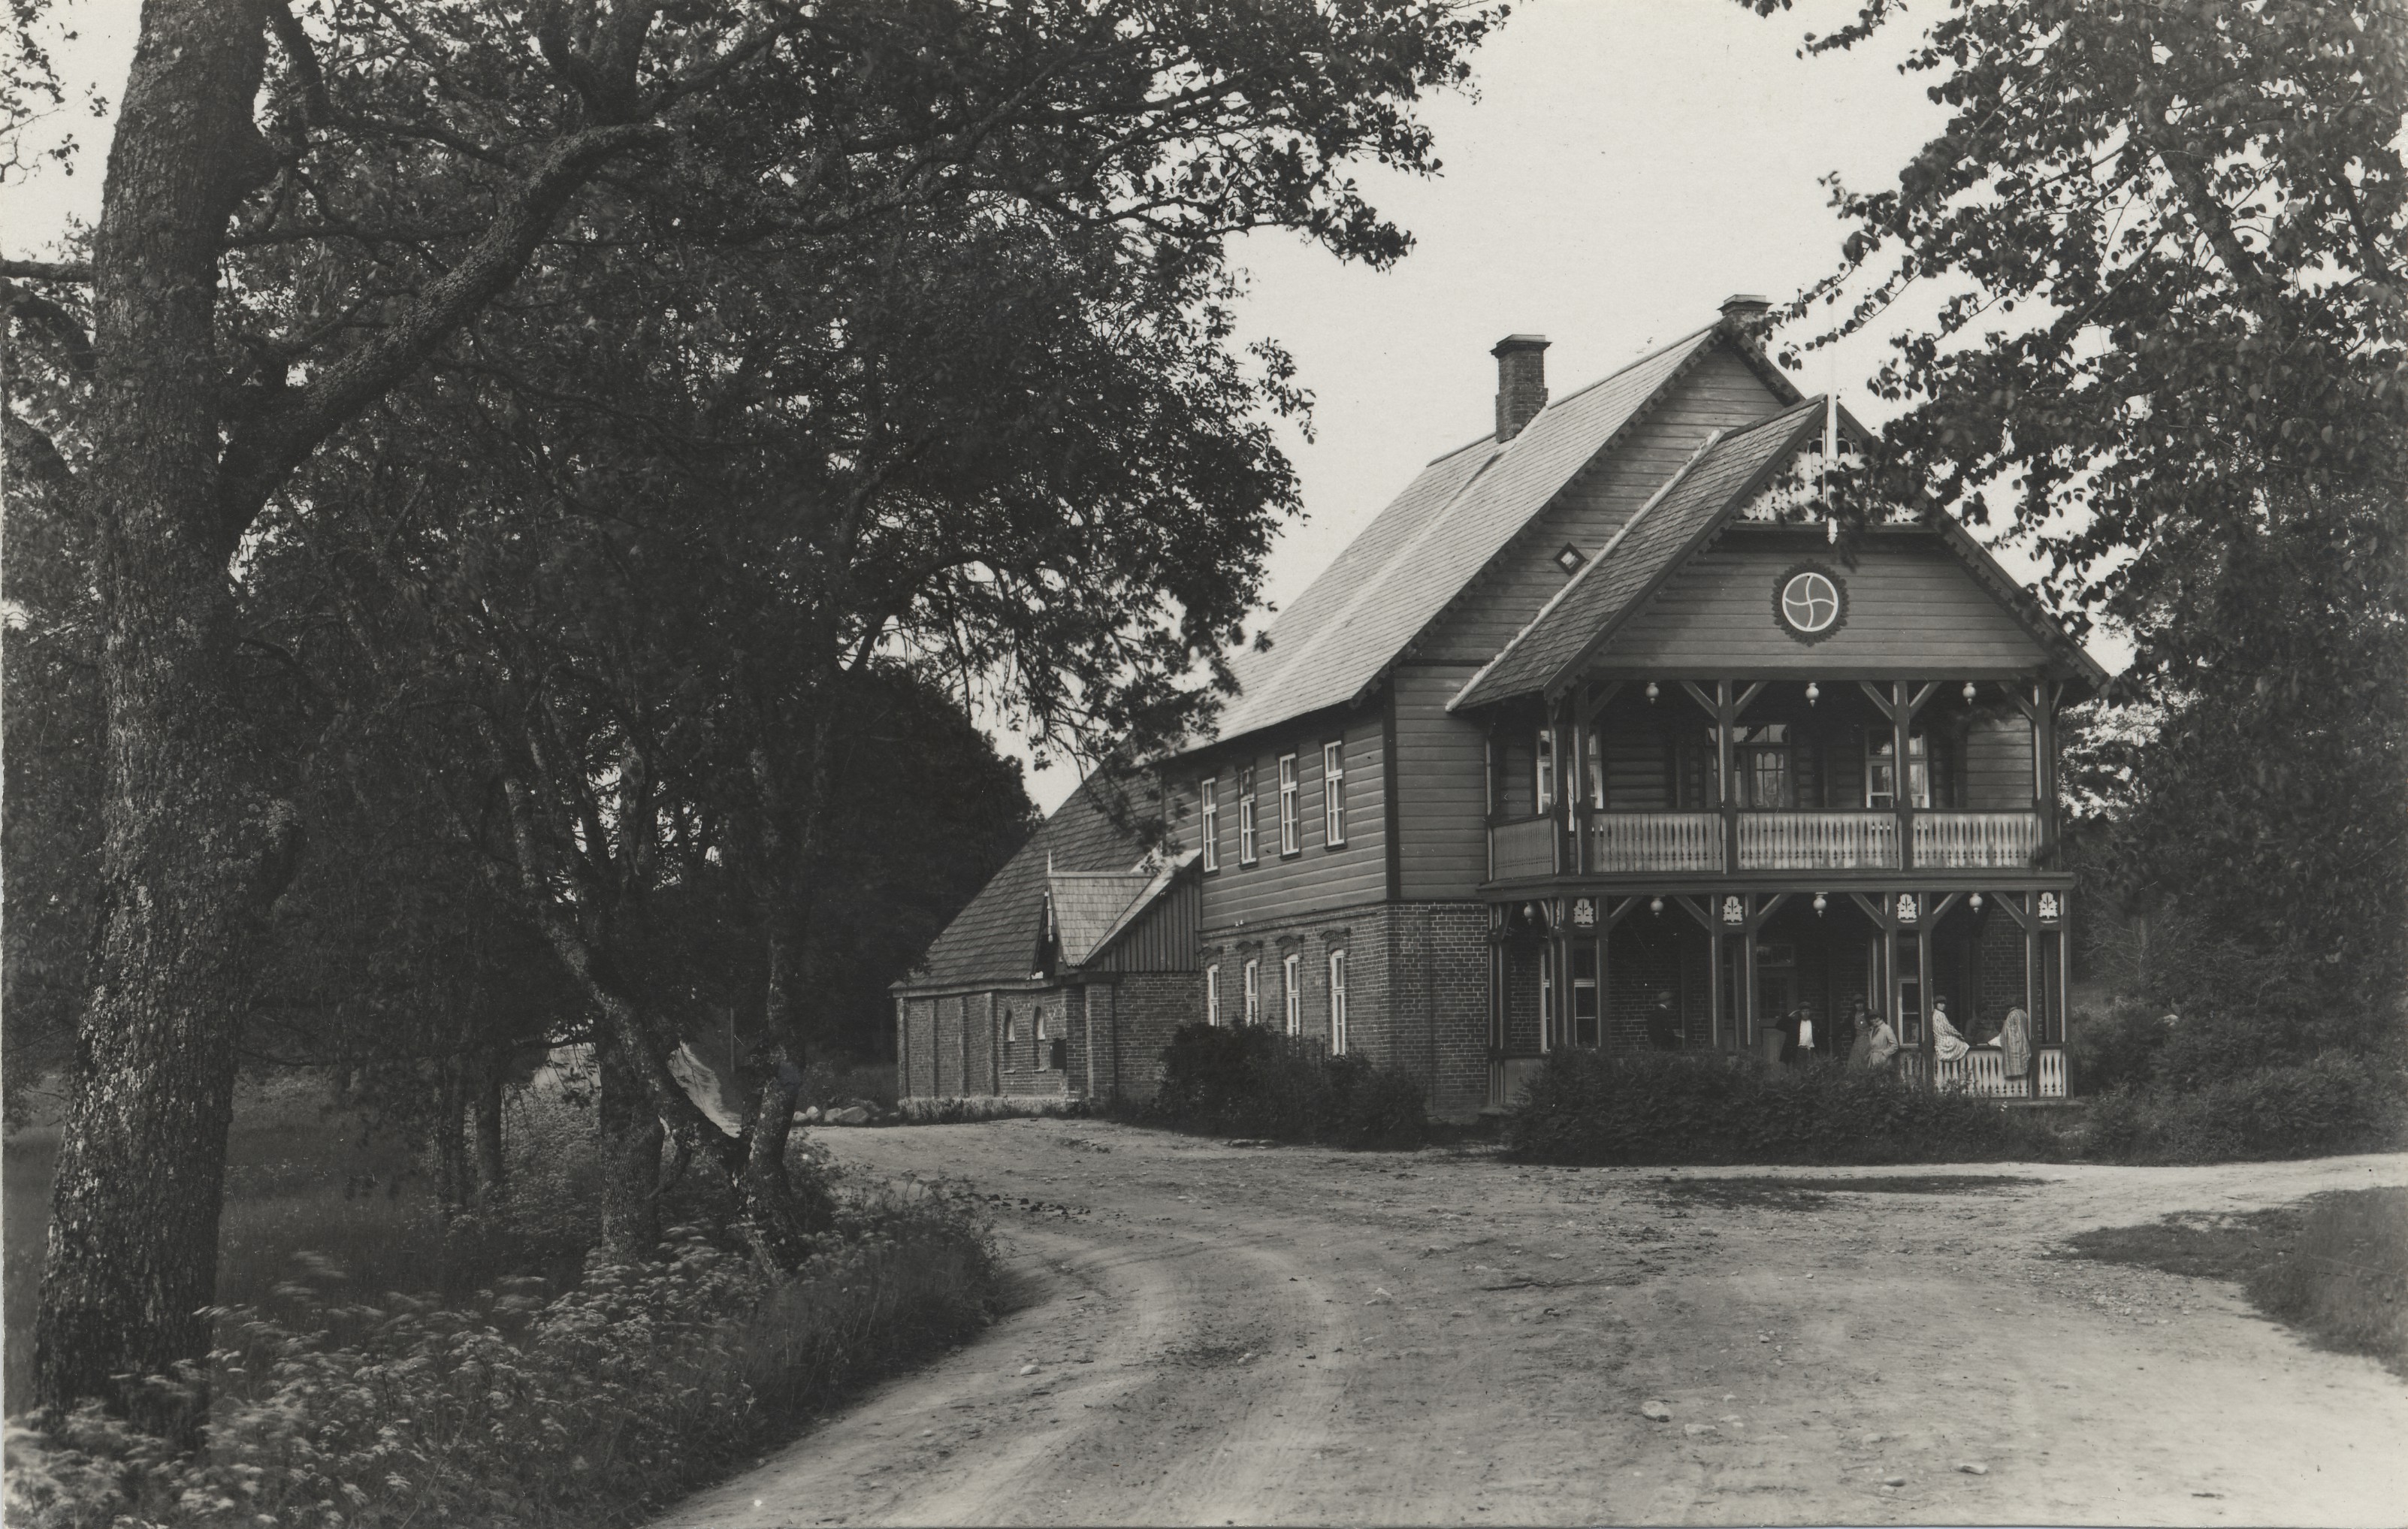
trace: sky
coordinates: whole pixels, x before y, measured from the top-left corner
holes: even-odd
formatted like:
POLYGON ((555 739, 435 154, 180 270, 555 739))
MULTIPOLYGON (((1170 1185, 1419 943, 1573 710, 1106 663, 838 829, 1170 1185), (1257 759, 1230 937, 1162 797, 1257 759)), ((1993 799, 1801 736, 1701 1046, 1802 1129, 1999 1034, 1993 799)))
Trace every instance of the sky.
MULTIPOLYGON (((1820 178, 1835 171, 1856 187, 1883 187, 1944 121, 1918 79, 1896 67, 1915 32, 1902 27, 1855 52, 1800 60, 1799 39, 1853 19, 1858 0, 1806 0, 1768 21, 1734 0, 1531 0, 1475 56, 1474 96, 1438 96, 1422 114, 1435 135, 1443 173, 1423 179, 1367 168, 1358 178, 1378 207, 1415 236, 1415 250, 1386 272, 1344 263, 1290 235, 1254 235, 1236 250, 1252 281, 1240 313, 1245 338, 1274 337, 1292 352, 1315 400, 1312 440, 1283 426, 1283 443, 1299 474, 1307 517, 1287 526, 1271 555, 1266 596, 1275 606, 1297 594, 1426 462, 1490 430, 1497 372, 1488 349, 1508 333, 1546 335, 1548 385, 1558 397, 1713 318, 1724 297, 1747 292, 1783 302, 1836 266, 1842 232, 1820 178)), ((96 210, 104 125, 82 122, 86 162, 72 179, 50 174, 8 189, 0 214, 10 255, 36 254, 22 236, 96 210)), ((137 8, 133 0, 85 0, 67 11, 83 37, 60 54, 64 69, 121 85, 137 8)), ((1795 380, 1809 394, 1834 389, 1857 416, 1877 426, 1887 411, 1862 388, 1885 350, 1885 330, 1816 352, 1795 380)), ((1060 761, 1027 777, 1031 794, 1049 811, 1077 785, 1075 766, 1060 761)), ((2122 665, 2110 637, 2092 646, 2112 670, 2122 665)), ((2030 565, 2007 547, 2000 558, 2018 573, 2030 565)))

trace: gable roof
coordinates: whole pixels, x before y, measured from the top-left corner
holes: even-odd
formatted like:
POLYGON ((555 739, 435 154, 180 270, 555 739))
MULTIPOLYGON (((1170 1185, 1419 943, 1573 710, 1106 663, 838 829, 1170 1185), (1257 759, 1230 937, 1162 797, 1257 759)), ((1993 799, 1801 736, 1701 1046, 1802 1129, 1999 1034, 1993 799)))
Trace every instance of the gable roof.
POLYGON ((919 967, 894 985, 900 989, 1025 982, 1032 969, 1031 919, 1039 915, 1051 878, 1063 872, 1099 871, 1135 877, 1140 889, 1153 880, 1154 872, 1135 872, 1148 847, 1133 828, 1115 822, 1106 805, 1106 793, 1116 789, 1093 776, 1069 796, 928 947, 919 967))
POLYGON ((1757 423, 1715 436, 1657 492, 1490 663, 1473 676, 1448 706, 1451 710, 1552 689, 1564 671, 1578 663, 1719 526, 1725 515, 1790 456, 1821 419, 1823 400, 1806 401, 1757 423))
MULTIPOLYGON (((1817 396, 1747 427, 1717 435, 1698 450, 1447 705, 1450 711, 1530 694, 1555 694, 1675 572, 1704 548, 1816 431, 1827 400, 1817 396)), ((2046 650, 2066 657, 2092 686, 2104 682, 2104 673, 1953 518, 1939 513, 1928 517, 1947 545, 2046 650)), ((1861 440, 1864 429, 1841 410, 1843 432, 1861 440)))
MULTIPOLYGON (((1217 738, 1233 738, 1322 708, 1357 699, 1524 528, 1675 379, 1723 341, 1728 331, 1720 322, 1691 333, 1582 389, 1552 401, 1507 443, 1485 436, 1432 461, 1269 627, 1270 649, 1239 653, 1231 663, 1240 689, 1221 718, 1217 738)), ((1748 357, 1785 396, 1796 396, 1784 379, 1748 357)))
POLYGON ((1148 867, 1125 872, 1051 872, 1047 878, 1046 908, 1062 963, 1070 965, 1082 965, 1119 925, 1123 913, 1156 881, 1156 873, 1148 867))

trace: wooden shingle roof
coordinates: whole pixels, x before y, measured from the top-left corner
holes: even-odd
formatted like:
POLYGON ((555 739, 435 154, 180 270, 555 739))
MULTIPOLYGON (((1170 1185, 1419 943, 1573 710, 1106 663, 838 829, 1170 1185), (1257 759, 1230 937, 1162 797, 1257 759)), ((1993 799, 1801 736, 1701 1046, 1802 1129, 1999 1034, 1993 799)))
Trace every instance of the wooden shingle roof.
POLYGON ((1551 402, 1509 443, 1483 437, 1431 463, 1270 626, 1268 651, 1249 650, 1232 660, 1240 691, 1221 718, 1218 737, 1231 738, 1359 697, 1514 536, 1671 381, 1716 344, 1723 326, 1710 325, 1659 349, 1598 382, 1551 402))

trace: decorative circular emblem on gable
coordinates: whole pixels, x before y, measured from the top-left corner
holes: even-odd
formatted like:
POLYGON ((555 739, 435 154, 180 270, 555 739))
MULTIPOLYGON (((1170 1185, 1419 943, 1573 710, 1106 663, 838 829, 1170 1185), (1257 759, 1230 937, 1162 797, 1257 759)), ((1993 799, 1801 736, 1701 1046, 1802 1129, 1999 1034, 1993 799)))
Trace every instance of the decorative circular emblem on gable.
POLYGON ((1793 637, 1811 643, 1828 637, 1840 629, 1846 617, 1845 586, 1836 574, 1819 564, 1802 564, 1788 569, 1774 582, 1773 604, 1777 620, 1793 637))

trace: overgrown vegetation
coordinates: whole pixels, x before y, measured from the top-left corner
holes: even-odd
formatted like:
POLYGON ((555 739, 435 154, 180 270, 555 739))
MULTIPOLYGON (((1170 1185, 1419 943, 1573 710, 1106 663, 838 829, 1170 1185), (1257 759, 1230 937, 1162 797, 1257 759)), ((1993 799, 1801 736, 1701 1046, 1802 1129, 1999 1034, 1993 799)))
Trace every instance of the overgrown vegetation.
POLYGON ((1504 1140, 1508 1155, 1525 1161, 1562 1164, 1871 1164, 1964 1161, 2045 1161, 2063 1154, 2057 1136, 2030 1115, 1956 1093, 1937 1093, 1893 1075, 1834 1065, 1778 1069, 1717 1055, 1594 1052, 1575 1050, 1555 1052, 1507 1119, 1504 1140))
POLYGON ((2185 1088, 2169 1083, 2118 1091, 2094 1102, 2084 1142, 2085 1154, 2100 1160, 2131 1163, 2189 1163, 2241 1159, 2286 1158, 2393 1150, 2408 1144, 2408 1093, 2399 1069, 2350 1052, 2329 1052, 2303 1064, 2265 1067, 2185 1088))
POLYGON ((2388 1188, 2323 1193, 2296 1206, 2232 1215, 2171 1215, 2146 1225, 2095 1229, 2069 1238, 2068 1248, 2080 1257, 2153 1267, 2179 1275, 2236 1280, 2258 1308, 2330 1350, 2372 1355, 2396 1371, 2408 1376, 2408 1189, 2388 1188))
POLYGON ((1164 1077, 1153 1102, 1136 1111, 1136 1119, 1182 1129, 1297 1142, 1323 1142, 1356 1148, 1403 1148, 1420 1145, 1428 1135, 1425 1086, 1419 1079, 1354 1055, 1332 1054, 1317 1041, 1278 1034, 1267 1027, 1191 1025, 1178 1029, 1164 1052, 1164 1077))
POLYGON ((372 1299, 320 1265, 285 1286, 280 1312, 242 1307, 219 1315, 220 1345, 198 1374, 215 1395, 206 1451, 188 1460, 89 1405, 49 1436, 11 1432, 9 1522, 52 1529, 136 1522, 164 1525, 455 1523, 576 1526, 638 1522, 677 1493, 711 1478, 865 1378, 969 1335, 989 1318, 995 1270, 986 1231, 964 1201, 883 1190, 853 1198, 797 1274, 782 1279, 696 1228, 679 1228, 660 1265, 591 1265, 577 1287, 548 1301, 528 1293, 536 1279, 503 1280, 458 1308, 394 1293, 372 1299))

